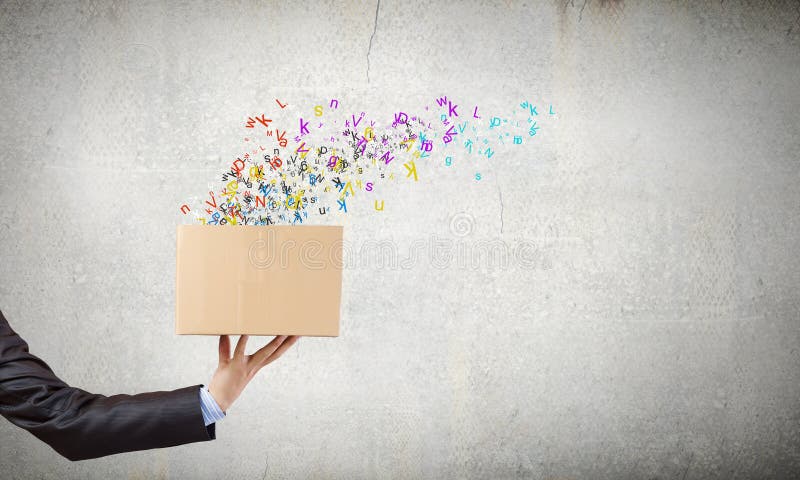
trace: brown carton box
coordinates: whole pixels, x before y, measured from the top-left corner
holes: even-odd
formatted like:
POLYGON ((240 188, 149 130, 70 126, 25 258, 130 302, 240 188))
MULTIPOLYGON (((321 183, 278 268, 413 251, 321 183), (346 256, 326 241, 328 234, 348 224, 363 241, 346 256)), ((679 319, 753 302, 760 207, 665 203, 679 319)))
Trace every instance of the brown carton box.
POLYGON ((177 230, 176 277, 176 334, 215 334, 339 336, 343 226, 242 226, 180 225, 177 230))

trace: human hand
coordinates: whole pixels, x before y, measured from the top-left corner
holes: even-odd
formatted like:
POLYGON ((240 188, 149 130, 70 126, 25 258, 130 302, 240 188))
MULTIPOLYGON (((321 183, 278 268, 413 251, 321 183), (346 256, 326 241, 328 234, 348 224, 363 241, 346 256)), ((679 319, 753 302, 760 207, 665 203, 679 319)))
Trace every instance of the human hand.
POLYGON ((298 340, 300 336, 277 336, 269 343, 251 355, 244 355, 245 348, 249 335, 240 336, 232 359, 230 355, 230 340, 228 335, 221 335, 219 341, 219 363, 207 389, 224 413, 239 396, 245 387, 260 369, 278 358, 298 340))

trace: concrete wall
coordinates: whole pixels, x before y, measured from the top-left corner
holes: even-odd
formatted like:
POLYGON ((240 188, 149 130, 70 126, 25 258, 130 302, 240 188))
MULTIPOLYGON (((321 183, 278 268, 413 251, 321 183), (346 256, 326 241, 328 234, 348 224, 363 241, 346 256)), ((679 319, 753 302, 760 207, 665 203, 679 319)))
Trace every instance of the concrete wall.
POLYGON ((217 441, 70 463, 23 430, 0 420, 0 476, 7 478, 452 478, 620 479, 785 478, 800 474, 800 139, 800 2, 788 2, 397 2, 385 0, 378 7, 372 2, 0 2, 0 273, 0 306, 12 325, 66 382, 103 395, 170 389, 208 381, 216 365, 216 338, 174 336, 174 225, 185 221, 177 209, 189 196, 203 194, 240 147, 242 119, 283 97, 298 105, 337 95, 353 109, 387 112, 447 93, 498 111, 515 108, 523 99, 556 106, 559 118, 541 132, 539 145, 484 161, 479 183, 471 164, 448 170, 432 164, 421 182, 386 189, 386 211, 357 210, 344 220, 348 242, 389 241, 406 253, 413 241, 437 237, 470 245, 485 241, 534 242, 536 261, 499 268, 438 265, 424 259, 400 270, 363 262, 345 270, 340 338, 304 338, 284 358, 262 371, 217 429, 217 441))

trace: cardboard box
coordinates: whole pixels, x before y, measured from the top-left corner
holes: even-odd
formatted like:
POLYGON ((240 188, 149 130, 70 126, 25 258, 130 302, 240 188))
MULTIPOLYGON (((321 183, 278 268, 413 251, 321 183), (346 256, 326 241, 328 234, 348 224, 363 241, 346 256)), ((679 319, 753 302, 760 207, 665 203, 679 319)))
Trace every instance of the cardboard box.
POLYGON ((248 226, 180 225, 177 229, 176 275, 176 333, 209 335, 232 334, 270 335, 339 336, 343 226, 248 226))

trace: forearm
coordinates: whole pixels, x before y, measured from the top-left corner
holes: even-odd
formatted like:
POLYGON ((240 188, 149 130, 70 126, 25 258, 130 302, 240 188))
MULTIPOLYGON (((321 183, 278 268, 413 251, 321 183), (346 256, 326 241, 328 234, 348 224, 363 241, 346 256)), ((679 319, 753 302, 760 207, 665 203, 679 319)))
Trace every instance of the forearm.
POLYGON ((199 393, 200 384, 171 391, 150 392, 133 395, 122 394, 110 396, 90 393, 62 382, 44 361, 29 352, 27 343, 12 330, 0 313, 0 414, 16 425, 27 430, 70 460, 79 460, 130 451, 164 447, 215 439, 215 424, 205 425, 203 418, 199 393))
POLYGON ((52 409, 29 401, 11 406, 3 406, 3 415, 13 423, 25 429, 70 460, 80 460, 124 452, 173 446, 193 442, 215 439, 215 424, 205 426, 200 409, 198 394, 199 384, 172 391, 153 392, 131 395, 124 394, 109 396, 96 395, 70 387, 57 393, 67 398, 64 409, 52 409))

